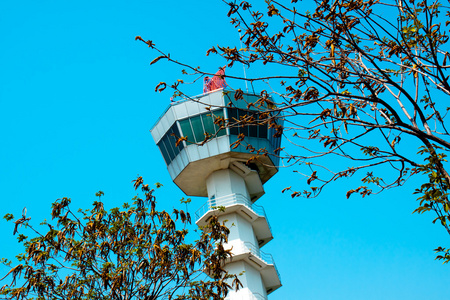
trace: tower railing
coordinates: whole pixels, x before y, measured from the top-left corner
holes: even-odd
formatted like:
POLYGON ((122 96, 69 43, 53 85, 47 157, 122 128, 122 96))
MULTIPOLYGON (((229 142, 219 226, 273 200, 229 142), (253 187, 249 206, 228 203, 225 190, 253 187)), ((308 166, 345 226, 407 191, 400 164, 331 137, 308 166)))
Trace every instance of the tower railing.
POLYGON ((239 204, 245 206, 251 210, 259 216, 264 217, 266 220, 270 230, 272 230, 266 214, 264 208, 252 203, 245 195, 239 194, 232 194, 226 196, 210 199, 195 212, 196 221, 198 220, 205 214, 210 211, 214 210, 218 210, 222 207, 225 208, 230 206, 239 204))
POLYGON ((259 247, 249 242, 245 242, 241 241, 240 243, 232 243, 232 253, 235 255, 243 253, 250 253, 255 256, 268 265, 273 265, 277 273, 279 279, 281 280, 281 278, 272 255, 261 251, 259 247))

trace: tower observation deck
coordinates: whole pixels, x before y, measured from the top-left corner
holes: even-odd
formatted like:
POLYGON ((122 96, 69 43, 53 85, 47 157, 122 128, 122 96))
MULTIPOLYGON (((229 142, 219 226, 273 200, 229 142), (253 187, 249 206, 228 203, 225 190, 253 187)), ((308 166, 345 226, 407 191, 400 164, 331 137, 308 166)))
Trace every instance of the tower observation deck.
POLYGON ((268 108, 258 103, 260 97, 256 95, 244 94, 243 99, 235 100, 233 91, 218 90, 186 100, 172 103, 158 120, 151 131, 154 140, 161 152, 173 181, 188 196, 208 197, 206 201, 195 214, 197 226, 204 226, 212 215, 218 215, 221 222, 226 220, 230 232, 225 249, 232 249, 232 257, 226 261, 224 268, 231 274, 242 274, 238 277, 244 286, 237 291, 230 291, 227 300, 267 299, 267 295, 281 286, 280 277, 272 256, 261 251, 261 247, 273 239, 271 228, 263 208, 254 204, 264 193, 263 185, 278 171, 278 157, 271 155, 259 155, 257 159, 248 164, 248 160, 255 155, 255 149, 266 149, 268 154, 280 147, 281 138, 276 136, 275 128, 270 128, 266 122, 256 124, 221 127, 213 120, 241 120, 250 117, 257 121, 268 108), (241 133, 245 136, 244 142, 235 147, 241 133), (177 145, 178 137, 188 138, 177 145), (206 134, 210 138, 205 142, 206 134))

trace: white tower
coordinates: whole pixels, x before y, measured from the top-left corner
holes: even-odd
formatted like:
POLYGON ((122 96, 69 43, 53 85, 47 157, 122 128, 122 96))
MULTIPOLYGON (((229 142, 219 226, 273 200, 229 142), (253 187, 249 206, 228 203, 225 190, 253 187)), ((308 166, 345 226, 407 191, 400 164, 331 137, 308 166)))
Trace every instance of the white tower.
POLYGON ((270 226, 263 208, 254 204, 264 193, 263 184, 277 172, 278 158, 271 155, 259 155, 257 161, 245 164, 251 157, 256 155, 255 150, 266 148, 269 154, 280 146, 281 137, 274 137, 275 131, 266 124, 241 126, 219 130, 219 126, 213 122, 216 118, 232 119, 261 118, 266 108, 258 103, 259 96, 245 94, 241 100, 234 100, 234 92, 220 90, 188 100, 172 103, 150 131, 164 158, 173 181, 186 195, 193 196, 208 197, 207 201, 195 214, 197 226, 205 225, 213 214, 219 215, 220 222, 226 220, 230 232, 225 249, 232 249, 232 258, 227 261, 224 267, 230 274, 238 274, 243 287, 236 292, 231 290, 227 299, 234 300, 267 299, 267 295, 281 286, 280 277, 271 255, 262 252, 260 248, 273 239, 270 226), (244 143, 234 147, 240 133, 245 135, 244 143), (201 145, 205 138, 205 133, 213 135, 209 141, 201 145), (187 137, 187 141, 176 144, 177 137, 187 137), (254 149, 245 145, 251 144, 254 149))

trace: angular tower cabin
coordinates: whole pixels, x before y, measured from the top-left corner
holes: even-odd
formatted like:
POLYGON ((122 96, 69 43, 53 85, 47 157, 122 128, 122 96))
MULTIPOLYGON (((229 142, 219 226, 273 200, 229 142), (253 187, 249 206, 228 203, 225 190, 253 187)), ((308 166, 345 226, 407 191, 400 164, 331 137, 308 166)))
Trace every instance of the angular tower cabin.
POLYGON ((226 249, 232 248, 232 258, 227 261, 224 268, 232 274, 238 274, 243 287, 237 291, 230 291, 228 299, 232 300, 243 299, 267 299, 267 295, 281 286, 280 277, 272 257, 259 249, 273 239, 269 223, 263 208, 254 204, 264 193, 263 185, 277 172, 278 158, 271 155, 259 156, 258 160, 249 164, 245 164, 255 153, 245 145, 249 144, 256 149, 266 149, 269 154, 280 146, 281 137, 274 137, 276 130, 266 125, 244 125, 221 129, 213 122, 217 118, 236 120, 248 117, 258 118, 267 108, 258 104, 259 96, 244 94, 243 99, 235 100, 234 92, 220 89, 188 100, 171 103, 151 130, 152 135, 161 152, 173 181, 188 196, 208 197, 206 202, 195 214, 197 226, 205 225, 212 214, 219 215, 219 221, 227 220, 230 232, 226 249), (244 142, 235 148, 240 133, 245 135, 244 142), (187 141, 183 141, 176 146, 177 137, 187 137, 187 141), (205 133, 211 134, 210 139, 204 144, 205 133), (218 210, 217 206, 225 209, 218 210))

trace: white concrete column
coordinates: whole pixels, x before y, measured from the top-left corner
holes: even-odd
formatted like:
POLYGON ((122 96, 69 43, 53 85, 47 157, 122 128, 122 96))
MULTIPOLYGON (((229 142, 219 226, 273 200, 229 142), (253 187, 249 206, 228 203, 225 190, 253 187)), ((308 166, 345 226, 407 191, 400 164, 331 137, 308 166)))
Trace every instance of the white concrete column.
POLYGON ((236 173, 230 169, 223 169, 221 170, 215 171, 209 175, 206 181, 208 197, 210 199, 215 198, 215 199, 236 194, 240 194, 248 198, 249 198, 248 190, 245 183, 244 179, 236 173))

